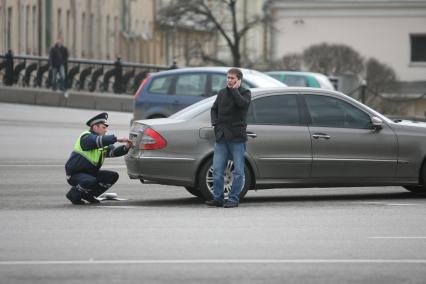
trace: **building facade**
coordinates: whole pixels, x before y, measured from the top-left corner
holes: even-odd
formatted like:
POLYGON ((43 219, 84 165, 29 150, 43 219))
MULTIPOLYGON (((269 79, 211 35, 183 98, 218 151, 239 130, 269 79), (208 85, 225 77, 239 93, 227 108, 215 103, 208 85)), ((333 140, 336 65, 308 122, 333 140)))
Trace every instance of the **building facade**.
POLYGON ((154 36, 155 14, 155 0, 16 0, 0 0, 0 53, 4 54, 11 49, 15 55, 29 55, 46 56, 50 48, 55 42, 58 37, 63 38, 64 44, 68 47, 71 57, 76 58, 103 60, 114 60, 119 57, 126 61, 161 64, 162 55, 158 46, 161 42, 154 36))
POLYGON ((323 43, 348 45, 365 57, 372 57, 392 67, 401 81, 411 81, 426 80, 426 0, 296 0, 272 0, 267 3, 269 12, 275 23, 271 38, 271 51, 273 59, 278 59, 288 54, 301 52, 311 45, 323 43))

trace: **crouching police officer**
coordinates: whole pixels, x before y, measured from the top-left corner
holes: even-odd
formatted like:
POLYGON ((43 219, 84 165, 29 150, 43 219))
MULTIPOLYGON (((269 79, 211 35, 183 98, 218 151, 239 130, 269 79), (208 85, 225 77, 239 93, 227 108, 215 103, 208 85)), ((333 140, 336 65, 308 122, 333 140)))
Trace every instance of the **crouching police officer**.
POLYGON ((90 203, 99 203, 97 197, 103 193, 116 183, 119 177, 118 173, 112 171, 100 170, 105 157, 118 157, 126 154, 133 143, 127 137, 118 138, 114 135, 106 135, 108 125, 107 121, 108 113, 101 113, 88 120, 86 124, 91 128, 87 131, 81 133, 76 142, 73 151, 65 165, 65 169, 67 177, 67 181, 72 187, 65 196, 74 204, 84 204, 84 199, 90 203), (126 144, 116 147, 112 144, 119 142, 126 144))

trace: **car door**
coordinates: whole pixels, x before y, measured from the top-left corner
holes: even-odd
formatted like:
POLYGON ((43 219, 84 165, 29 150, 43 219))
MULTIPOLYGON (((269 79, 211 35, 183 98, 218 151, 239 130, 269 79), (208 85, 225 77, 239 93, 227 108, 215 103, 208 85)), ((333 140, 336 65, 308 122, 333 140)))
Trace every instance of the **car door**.
POLYGON ((173 113, 178 111, 203 99, 206 98, 207 72, 198 72, 196 73, 191 73, 179 74, 176 79, 174 94, 171 104, 172 109, 173 113))
POLYGON ((315 178, 330 178, 332 182, 342 181, 355 182, 365 178, 374 181, 378 181, 382 178, 390 178, 395 177, 397 161, 397 142, 395 134, 385 123, 382 129, 376 130, 372 128, 370 114, 343 99, 325 95, 305 94, 304 97, 311 121, 309 127, 312 143, 312 151, 313 159, 311 176, 315 178))
POLYGON ((300 111, 297 94, 276 94, 256 98, 252 100, 248 114, 248 125, 247 129, 249 137, 257 136, 248 139, 247 152, 255 162, 258 173, 258 179, 270 180, 276 182, 279 180, 305 178, 309 176, 310 172, 312 156, 311 155, 311 145, 310 136, 306 122, 300 111))

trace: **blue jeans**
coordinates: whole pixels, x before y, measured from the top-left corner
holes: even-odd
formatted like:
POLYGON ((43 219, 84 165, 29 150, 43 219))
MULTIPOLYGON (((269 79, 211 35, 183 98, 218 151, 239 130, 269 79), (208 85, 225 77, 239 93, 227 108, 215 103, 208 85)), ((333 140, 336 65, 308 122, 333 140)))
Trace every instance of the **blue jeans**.
POLYGON ((216 142, 214 146, 213 169, 213 199, 222 203, 224 199, 224 172, 228 162, 228 159, 232 158, 234 167, 233 172, 233 177, 231 189, 228 196, 228 201, 238 203, 239 201, 239 195, 244 185, 244 166, 245 162, 244 155, 246 148, 246 142, 216 142))
POLYGON ((58 88, 62 91, 65 91, 65 70, 63 65, 62 65, 58 68, 52 68, 52 84, 53 90, 57 90, 58 88))

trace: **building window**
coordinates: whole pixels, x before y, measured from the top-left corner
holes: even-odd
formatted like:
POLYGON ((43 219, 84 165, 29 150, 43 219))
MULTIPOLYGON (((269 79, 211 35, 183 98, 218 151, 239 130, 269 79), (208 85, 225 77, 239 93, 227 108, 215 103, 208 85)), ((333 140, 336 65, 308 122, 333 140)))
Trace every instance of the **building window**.
POLYGON ((426 34, 421 34, 423 35, 411 35, 411 62, 426 62, 426 34))

